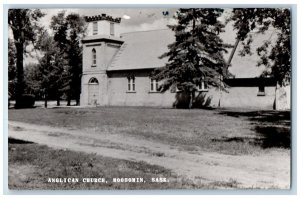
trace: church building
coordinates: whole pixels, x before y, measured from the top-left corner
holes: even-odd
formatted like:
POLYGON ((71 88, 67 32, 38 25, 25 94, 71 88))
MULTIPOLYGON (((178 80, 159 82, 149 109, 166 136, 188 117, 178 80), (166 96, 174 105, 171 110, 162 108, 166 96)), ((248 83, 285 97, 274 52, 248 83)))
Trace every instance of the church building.
MULTIPOLYGON (((167 46, 172 43, 175 39, 174 33, 166 27, 166 29, 121 33, 120 28, 121 18, 114 18, 105 14, 85 18, 88 24, 87 36, 82 40, 83 48, 83 69, 81 83, 81 93, 80 102, 81 106, 145 106, 168 107, 184 107, 188 99, 179 91, 175 89, 171 89, 165 92, 159 92, 158 89, 160 82, 150 78, 151 73, 155 68, 162 67, 168 62, 167 58, 159 59, 159 56, 168 51, 167 46)), ((227 92, 221 91, 218 88, 208 87, 203 83, 199 88, 194 103, 194 107, 236 107, 270 109, 289 109, 290 103, 290 93, 288 88, 278 96, 276 86, 276 80, 269 78, 258 78, 261 72, 249 73, 249 67, 252 70, 259 70, 256 66, 257 56, 242 57, 235 55, 232 60, 231 73, 236 77, 225 81, 229 87, 227 92)))

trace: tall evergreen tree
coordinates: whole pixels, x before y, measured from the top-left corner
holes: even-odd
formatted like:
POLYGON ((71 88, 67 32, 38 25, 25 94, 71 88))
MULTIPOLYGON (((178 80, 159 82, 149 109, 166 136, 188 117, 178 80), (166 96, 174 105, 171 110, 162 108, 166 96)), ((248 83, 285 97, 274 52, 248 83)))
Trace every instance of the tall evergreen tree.
POLYGON ((276 31, 277 39, 274 44, 267 40, 263 42, 261 46, 256 49, 257 53, 260 57, 260 59, 257 64, 258 66, 265 65, 266 69, 264 75, 269 75, 275 78, 280 86, 284 86, 285 84, 289 84, 291 76, 291 21, 290 10, 287 8, 245 8, 241 9, 233 9, 232 16, 230 19, 234 21, 234 27, 237 31, 237 39, 241 41, 244 47, 241 54, 243 55, 251 53, 251 44, 253 40, 249 32, 255 30, 259 33, 265 33, 265 31, 272 29, 276 31))
POLYGON ((37 32, 40 28, 38 22, 40 18, 45 15, 38 9, 9 9, 8 14, 8 24, 11 29, 13 34, 14 42, 16 49, 16 73, 17 79, 15 92, 16 102, 15 106, 18 107, 20 104, 22 99, 21 98, 24 92, 25 85, 24 78, 23 55, 27 46, 29 42, 34 42, 36 39, 37 32))
POLYGON ((193 107, 192 106, 194 94, 203 81, 208 86, 220 87, 219 88, 224 89, 224 85, 221 80, 228 75, 227 66, 223 56, 223 52, 227 52, 226 48, 231 46, 223 43, 223 42, 219 35, 223 31, 224 25, 217 19, 223 14, 223 9, 191 8, 193 9, 179 9, 174 17, 177 21, 177 24, 169 26, 175 34, 176 41, 168 46, 169 52, 163 54, 160 58, 168 57, 168 63, 163 67, 155 71, 154 77, 158 80, 164 80, 160 90, 165 91, 171 87, 175 87, 179 88, 190 96, 189 108, 193 107))
MULTIPOLYGON (((82 50, 81 42, 80 42, 84 35, 85 30, 86 30, 84 18, 77 14, 70 14, 66 17, 66 21, 68 25, 68 29, 70 30, 69 35, 69 43, 68 54, 71 78, 70 76, 70 82, 71 94, 76 101, 76 105, 79 105, 81 88, 81 84, 82 64, 82 50)), ((69 105, 70 104, 70 100, 68 100, 69 105)))
POLYGON ((79 105, 81 80, 82 64, 82 47, 80 41, 84 35, 85 30, 86 28, 84 19, 80 15, 76 14, 70 14, 67 16, 65 16, 65 11, 58 13, 58 15, 53 17, 51 23, 51 27, 54 32, 54 39, 57 43, 59 49, 58 53, 67 60, 66 71, 65 69, 66 78, 64 84, 64 91, 67 95, 68 106, 70 103, 72 98, 76 100, 76 104, 79 105))

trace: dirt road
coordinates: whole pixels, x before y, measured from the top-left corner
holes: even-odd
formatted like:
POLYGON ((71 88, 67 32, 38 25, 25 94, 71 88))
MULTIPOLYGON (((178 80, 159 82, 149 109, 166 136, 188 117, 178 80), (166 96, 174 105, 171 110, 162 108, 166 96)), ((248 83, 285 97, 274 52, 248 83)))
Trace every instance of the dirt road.
POLYGON ((177 174, 195 181, 201 181, 201 183, 208 183, 217 181, 226 182, 237 182, 239 188, 274 188, 289 189, 290 185, 290 158, 289 154, 282 152, 269 153, 256 156, 250 155, 229 155, 207 152, 202 152, 192 153, 169 145, 138 139, 134 137, 124 136, 121 134, 111 134, 108 132, 97 132, 91 129, 83 130, 79 130, 59 128, 55 128, 48 126, 42 126, 12 121, 9 121, 9 137, 34 142, 40 144, 44 144, 57 149, 68 149, 76 151, 81 151, 89 153, 95 153, 104 156, 135 161, 144 161, 151 164, 159 165, 172 170, 177 174))

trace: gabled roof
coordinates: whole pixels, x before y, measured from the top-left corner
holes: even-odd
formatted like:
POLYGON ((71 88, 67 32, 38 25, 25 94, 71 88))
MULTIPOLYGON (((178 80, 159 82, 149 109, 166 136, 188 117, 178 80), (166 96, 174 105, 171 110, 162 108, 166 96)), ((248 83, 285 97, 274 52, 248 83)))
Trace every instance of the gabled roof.
MULTIPOLYGON (((260 58, 257 54, 257 53, 256 49, 264 44, 265 41, 270 41, 274 45, 275 41, 277 37, 275 31, 268 31, 264 34, 258 33, 249 33, 252 35, 253 41, 250 46, 251 46, 251 49, 252 55, 248 55, 242 56, 239 55, 239 51, 242 50, 242 42, 240 41, 235 53, 231 62, 231 66, 229 67, 229 71, 238 78, 259 77, 265 69, 265 68, 264 64, 258 67, 257 64, 260 59, 260 58)), ((224 56, 226 60, 229 58, 229 53, 224 56)), ((233 51, 229 48, 229 52, 233 51)), ((225 38, 223 42, 226 42, 225 38)), ((233 35, 235 38, 235 33, 233 35)), ((269 46, 269 50, 270 52, 270 48, 269 46)), ((230 43, 233 44, 235 43, 230 43)))
POLYGON ((125 41, 121 47, 119 51, 115 56, 112 62, 108 68, 108 71, 122 70, 141 69, 150 69, 164 66, 167 61, 167 58, 159 59, 159 56, 168 51, 167 46, 172 43, 175 39, 174 34, 170 29, 162 29, 160 30, 143 31, 137 32, 125 33, 121 35, 121 39, 125 41))
MULTIPOLYGON (((167 46, 175 41, 174 33, 169 29, 161 29, 159 30, 143 31, 137 32, 125 33, 121 35, 121 38, 124 42, 108 68, 108 71, 130 70, 143 69, 151 69, 164 66, 167 62, 169 58, 159 59, 159 57, 164 53, 169 51, 167 46)), ((259 77, 264 69, 264 66, 258 67, 256 66, 259 58, 256 52, 256 48, 261 46, 265 40, 272 40, 273 42, 277 35, 273 32, 267 31, 266 34, 253 34, 253 42, 251 45, 253 54, 242 57, 238 55, 239 51, 242 47, 241 42, 239 44, 231 62, 231 65, 228 70, 237 78, 259 77)), ((228 31, 220 35, 224 42, 234 45, 236 35, 233 30, 228 30, 228 31)), ((224 55, 225 59, 227 60, 232 49, 228 49, 228 53, 224 55)))

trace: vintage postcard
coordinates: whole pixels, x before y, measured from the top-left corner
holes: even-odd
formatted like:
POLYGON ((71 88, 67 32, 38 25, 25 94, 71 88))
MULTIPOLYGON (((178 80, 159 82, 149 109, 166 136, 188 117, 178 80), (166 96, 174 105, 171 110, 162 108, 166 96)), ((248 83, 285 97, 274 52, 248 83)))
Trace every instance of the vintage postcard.
POLYGON ((254 8, 231 8, 173 7, 168 8, 117 8, 43 9, 8 9, 8 16, 8 127, 8 189, 13 190, 189 190, 218 190, 222 189, 245 190, 287 190, 291 188, 291 85, 292 61, 291 52, 292 20, 290 7, 254 8))

